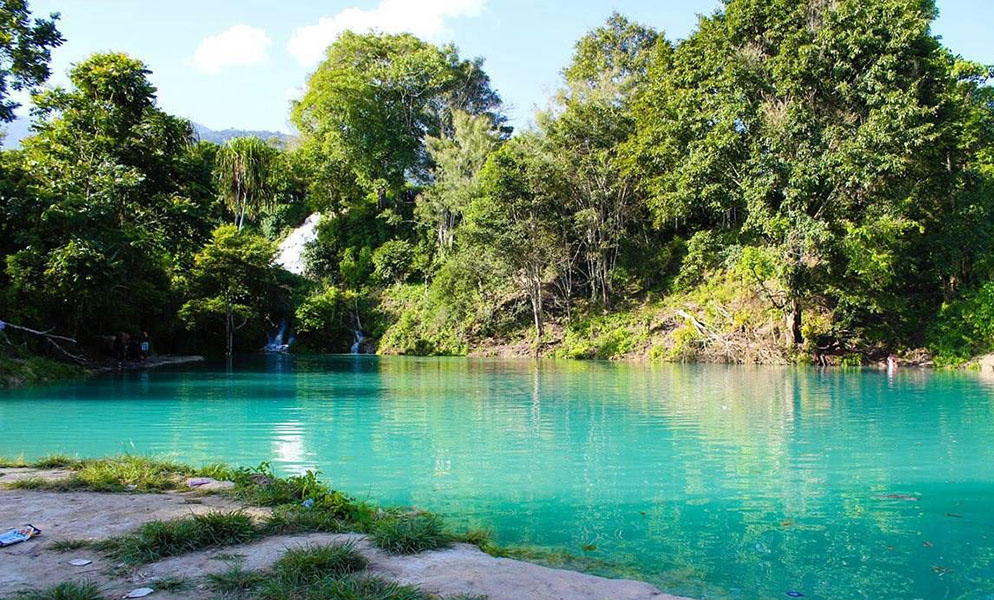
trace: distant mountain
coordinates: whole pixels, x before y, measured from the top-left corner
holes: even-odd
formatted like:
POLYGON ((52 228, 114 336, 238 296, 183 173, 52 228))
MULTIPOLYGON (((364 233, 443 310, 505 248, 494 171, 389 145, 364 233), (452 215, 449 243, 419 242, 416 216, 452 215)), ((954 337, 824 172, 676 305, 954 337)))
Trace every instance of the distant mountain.
POLYGON ((277 139, 280 143, 284 144, 290 140, 292 136, 286 133, 277 131, 253 130, 228 129, 217 131, 200 124, 192 122, 195 133, 201 140, 221 144, 230 139, 242 137, 257 137, 264 140, 277 139))
MULTIPOLYGON (((286 133, 277 131, 229 129, 217 131, 191 121, 196 137, 201 140, 220 144, 230 139, 240 137, 257 137, 267 141, 275 138, 282 144, 288 143, 292 136, 286 133)), ((2 149, 16 149, 20 147, 20 141, 32 134, 30 127, 30 119, 23 117, 19 117, 12 122, 0 127, 5 133, 2 145, 2 149)))

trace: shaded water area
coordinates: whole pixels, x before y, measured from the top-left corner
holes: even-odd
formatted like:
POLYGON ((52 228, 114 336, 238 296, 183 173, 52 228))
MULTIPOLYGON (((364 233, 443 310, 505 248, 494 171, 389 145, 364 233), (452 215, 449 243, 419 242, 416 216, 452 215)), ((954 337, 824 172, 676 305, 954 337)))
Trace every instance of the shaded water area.
POLYGON ((250 466, 267 459, 282 473, 317 468, 334 487, 388 505, 415 505, 442 513, 453 523, 493 528, 498 542, 589 555, 603 572, 647 579, 669 592, 697 598, 782 598, 795 590, 809 599, 994 599, 994 384, 975 374, 901 370, 892 379, 882 372, 759 367, 395 358, 270 356, 240 359, 231 371, 221 365, 103 376, 79 383, 0 392, 0 455, 34 458, 57 451, 95 457, 124 451, 168 455, 190 462, 226 461, 250 466))

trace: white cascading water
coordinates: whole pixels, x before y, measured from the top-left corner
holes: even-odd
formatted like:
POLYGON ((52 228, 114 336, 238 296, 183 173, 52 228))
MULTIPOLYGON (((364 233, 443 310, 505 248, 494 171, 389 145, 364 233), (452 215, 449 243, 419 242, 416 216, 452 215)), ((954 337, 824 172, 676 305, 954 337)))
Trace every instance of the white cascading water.
MULTIPOLYGON (((279 244, 275 264, 296 275, 304 275, 306 271, 306 263, 304 259, 304 252, 308 244, 317 238, 316 227, 321 217, 320 213, 313 213, 300 226, 295 229, 279 244)), ((264 352, 275 353, 287 352, 292 344, 294 339, 292 335, 287 337, 287 324, 285 320, 281 320, 278 328, 269 338, 268 342, 264 348, 264 352)))
POLYGON ((304 259, 304 252, 307 245, 317 238, 316 228, 321 218, 320 213, 313 213, 300 226, 295 229, 280 243, 274 263, 288 271, 297 275, 304 275, 306 271, 306 263, 304 259))
POLYGON ((362 331, 357 328, 354 333, 355 335, 355 340, 351 347, 351 354, 362 354, 362 345, 366 339, 362 331))

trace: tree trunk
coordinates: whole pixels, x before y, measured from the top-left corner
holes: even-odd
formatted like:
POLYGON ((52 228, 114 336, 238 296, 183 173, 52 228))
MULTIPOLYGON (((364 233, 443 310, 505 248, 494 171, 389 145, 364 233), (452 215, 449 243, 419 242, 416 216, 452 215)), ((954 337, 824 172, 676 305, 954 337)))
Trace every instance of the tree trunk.
POLYGON ((544 335, 542 308, 542 302, 541 281, 537 282, 533 281, 530 295, 532 303, 534 321, 536 329, 536 342, 544 335))
POLYGON ((225 307, 227 308, 226 321, 226 356, 232 356, 233 346, 233 315, 230 303, 225 307))
POLYGON ((792 338, 794 345, 799 345, 803 343, 802 326, 802 307, 799 299, 795 297, 790 300, 790 311, 788 315, 788 322, 791 332, 792 338))
POLYGON ((247 208, 247 193, 244 193, 242 197, 241 207, 240 214, 238 218, 238 230, 241 231, 243 226, 244 221, 247 208))

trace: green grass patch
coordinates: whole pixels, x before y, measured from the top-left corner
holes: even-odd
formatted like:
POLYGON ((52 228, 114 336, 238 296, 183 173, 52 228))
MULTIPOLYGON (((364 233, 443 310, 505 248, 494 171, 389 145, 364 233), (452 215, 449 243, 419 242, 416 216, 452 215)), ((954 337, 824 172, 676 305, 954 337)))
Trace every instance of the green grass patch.
POLYGON ((296 582, 306 584, 318 581, 328 576, 338 577, 363 570, 367 567, 368 561, 355 548, 353 543, 340 544, 316 545, 288 549, 274 565, 275 574, 282 582, 296 582))
POLYGON ((258 537, 259 533, 249 516, 242 511, 226 512, 215 511, 201 515, 168 521, 153 521, 143 524, 135 533, 105 542, 104 549, 117 559, 132 565, 154 562, 163 558, 215 547, 220 547, 246 543, 258 537))
POLYGON ((100 587, 95 583, 86 581, 84 582, 64 582, 41 590, 28 592, 18 597, 21 600, 105 600, 100 587))
POLYGON ((42 469, 67 469, 73 472, 65 479, 47 479, 29 478, 8 484, 12 488, 57 491, 136 492, 156 492, 181 488, 185 478, 200 474, 198 470, 176 463, 150 457, 126 454, 121 456, 99 459, 77 459, 63 455, 54 455, 24 466, 42 469))
POLYGON ((188 590, 191 586, 190 580, 186 578, 177 576, 170 576, 166 577, 160 578, 151 582, 156 591, 174 592, 188 590))
POLYGON ((47 547, 50 549, 59 552, 67 552, 91 546, 92 542, 90 540, 80 539, 61 539, 53 542, 47 547))
POLYGON ((386 581, 380 578, 366 576, 362 577, 327 577, 304 584, 297 584, 277 578, 266 582, 253 597, 256 600, 429 600, 429 596, 412 586, 406 586, 386 581))
POLYGON ((452 536, 452 541, 465 543, 473 545, 485 551, 494 544, 493 539, 493 535, 490 530, 482 529, 472 529, 463 533, 452 536))
POLYGON ((254 590, 267 580, 269 574, 259 571, 245 569, 238 563, 221 572, 208 574, 207 579, 211 589, 218 592, 240 596, 254 590))
POLYGON ((0 389, 25 385, 81 378, 87 375, 88 371, 81 367, 37 356, 24 359, 11 357, 4 352, 0 350, 0 389))
POLYGON ((336 511, 308 508, 298 505, 285 505, 274 508, 265 525, 266 533, 274 535, 278 535, 319 532, 337 533, 359 531, 362 527, 354 521, 340 516, 336 511))
POLYGON ((443 522, 437 515, 423 513, 419 514, 390 517, 377 523, 372 532, 371 537, 374 544, 379 548, 391 554, 413 554, 429 550, 448 547, 453 540, 453 536, 446 532, 443 522))

